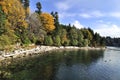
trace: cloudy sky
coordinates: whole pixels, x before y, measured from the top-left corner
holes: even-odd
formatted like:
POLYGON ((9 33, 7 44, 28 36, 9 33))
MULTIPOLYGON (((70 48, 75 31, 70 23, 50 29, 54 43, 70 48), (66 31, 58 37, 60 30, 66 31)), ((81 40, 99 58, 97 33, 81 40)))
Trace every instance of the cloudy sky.
POLYGON ((59 14, 59 19, 61 23, 65 24, 69 24, 69 23, 73 24, 78 28, 85 27, 89 27, 93 29, 95 31, 99 33, 100 33, 101 36, 107 36, 116 37, 120 37, 120 4, 120 0, 30 0, 31 13, 32 12, 34 12, 36 8, 36 2, 41 2, 42 6, 42 10, 43 12, 47 12, 51 13, 51 11, 57 11, 59 14))

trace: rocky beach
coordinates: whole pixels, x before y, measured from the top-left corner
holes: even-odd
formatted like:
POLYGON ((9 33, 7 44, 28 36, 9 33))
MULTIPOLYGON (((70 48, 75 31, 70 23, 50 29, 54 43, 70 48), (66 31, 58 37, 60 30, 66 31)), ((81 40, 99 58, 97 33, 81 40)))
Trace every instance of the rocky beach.
POLYGON ((41 54, 48 53, 46 52, 57 50, 105 50, 105 47, 96 47, 98 48, 94 47, 82 47, 68 46, 64 47, 64 46, 57 47, 53 46, 37 46, 31 49, 26 49, 22 48, 17 50, 11 51, 13 52, 8 52, 0 51, 0 55, 1 53, 0 57, 0 61, 2 61, 8 58, 13 58, 22 57, 26 57, 30 55, 41 54))

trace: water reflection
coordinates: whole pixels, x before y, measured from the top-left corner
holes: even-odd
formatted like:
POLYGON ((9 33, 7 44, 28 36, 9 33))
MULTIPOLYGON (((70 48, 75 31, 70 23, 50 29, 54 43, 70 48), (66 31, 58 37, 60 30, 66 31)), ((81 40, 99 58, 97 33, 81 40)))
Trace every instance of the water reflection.
POLYGON ((30 58, 14 60, 12 62, 10 65, 2 67, 1 65, 0 69, 0 80, 92 80, 89 77, 90 70, 91 66, 95 65, 98 61, 104 57, 104 51, 87 51, 82 50, 78 51, 68 51, 52 52, 52 53, 39 56, 30 58))

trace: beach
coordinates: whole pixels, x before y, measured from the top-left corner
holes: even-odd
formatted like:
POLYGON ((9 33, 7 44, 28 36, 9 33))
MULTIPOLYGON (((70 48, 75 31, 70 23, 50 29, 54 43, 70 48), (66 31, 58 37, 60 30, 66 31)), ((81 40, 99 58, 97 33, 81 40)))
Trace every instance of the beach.
POLYGON ((68 46, 65 47, 63 46, 58 47, 54 46, 45 46, 41 45, 43 46, 37 46, 31 49, 26 49, 20 48, 22 49, 15 50, 11 52, 8 52, 0 51, 1 56, 0 54, 0 61, 5 60, 3 59, 11 58, 24 57, 37 54, 42 54, 46 53, 50 51, 59 50, 104 50, 107 48, 103 47, 82 47, 68 46))

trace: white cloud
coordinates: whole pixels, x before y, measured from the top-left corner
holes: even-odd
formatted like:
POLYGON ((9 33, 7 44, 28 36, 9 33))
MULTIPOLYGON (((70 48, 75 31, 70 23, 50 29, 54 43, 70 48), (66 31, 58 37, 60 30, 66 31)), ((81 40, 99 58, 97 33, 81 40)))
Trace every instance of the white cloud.
POLYGON ((85 27, 77 20, 73 22, 72 25, 73 25, 77 28, 80 29, 85 27))
POLYGON ((61 0, 54 5, 56 6, 58 10, 63 11, 64 10, 65 11, 69 9, 74 7, 79 4, 80 0, 75 1, 71 0, 65 0, 61 1, 61 0))
POLYGON ((72 13, 62 12, 60 13, 59 14, 60 19, 61 18, 72 17, 76 17, 78 15, 76 13, 72 13))
POLYGON ((99 11, 94 11, 90 14, 93 16, 97 17, 101 17, 105 16, 105 14, 99 11))
POLYGON ((120 12, 112 12, 108 15, 115 18, 120 18, 120 12))
POLYGON ((120 12, 118 11, 107 12, 103 12, 96 10, 98 11, 92 11, 81 13, 79 15, 80 17, 87 18, 109 18, 107 17, 112 18, 110 17, 114 18, 118 18, 119 20, 120 16, 120 12))
POLYGON ((120 37, 120 26, 119 26, 115 24, 113 24, 101 23, 102 24, 98 24, 96 25, 97 29, 94 29, 94 31, 100 33, 101 36, 107 36, 116 37, 120 37))
POLYGON ((66 3, 60 2, 58 3, 56 3, 55 6, 60 10, 67 10, 71 7, 66 3))
POLYGON ((117 18, 118 16, 120 19, 120 11, 119 11, 120 9, 119 0, 112 0, 110 1, 106 0, 108 1, 100 0, 93 1, 95 0, 93 0, 89 2, 88 0, 75 0, 77 1, 69 0, 61 0, 56 2, 55 1, 55 5, 54 3, 55 7, 59 10, 59 12, 70 10, 71 12, 72 10, 78 14, 80 13, 80 16, 84 18, 93 18, 108 17, 113 17, 117 18), (83 10, 85 12, 80 12, 83 10), (106 3, 107 1, 107 5, 106 3), (117 12, 114 12, 115 11, 117 12))
POLYGON ((115 18, 120 18, 120 12, 119 11, 117 12, 118 11, 106 12, 102 12, 98 10, 96 11, 92 11, 81 13, 79 15, 80 17, 87 18, 107 18, 109 17, 112 18, 110 17, 115 18))
POLYGON ((95 22, 99 23, 103 23, 105 21, 101 20, 99 20, 95 22))
POLYGON ((86 19, 91 18, 99 18, 104 16, 106 15, 99 11, 93 11, 86 13, 88 12, 84 13, 73 13, 67 12, 63 11, 65 12, 60 12, 59 14, 60 18, 73 17, 77 18, 76 17, 88 18, 86 19))
POLYGON ((78 15, 81 17, 86 18, 91 18, 92 16, 86 13, 82 13, 78 15))
POLYGON ((65 1, 60 1, 56 3, 55 4, 56 8, 61 11, 65 11, 71 9, 69 8, 75 7, 76 2, 78 5, 78 1, 80 0, 75 1, 71 0, 63 0, 65 1))
POLYGON ((84 13, 80 13, 79 16, 85 18, 98 18, 106 16, 105 15, 105 14, 97 10, 95 11, 91 11, 84 13))

